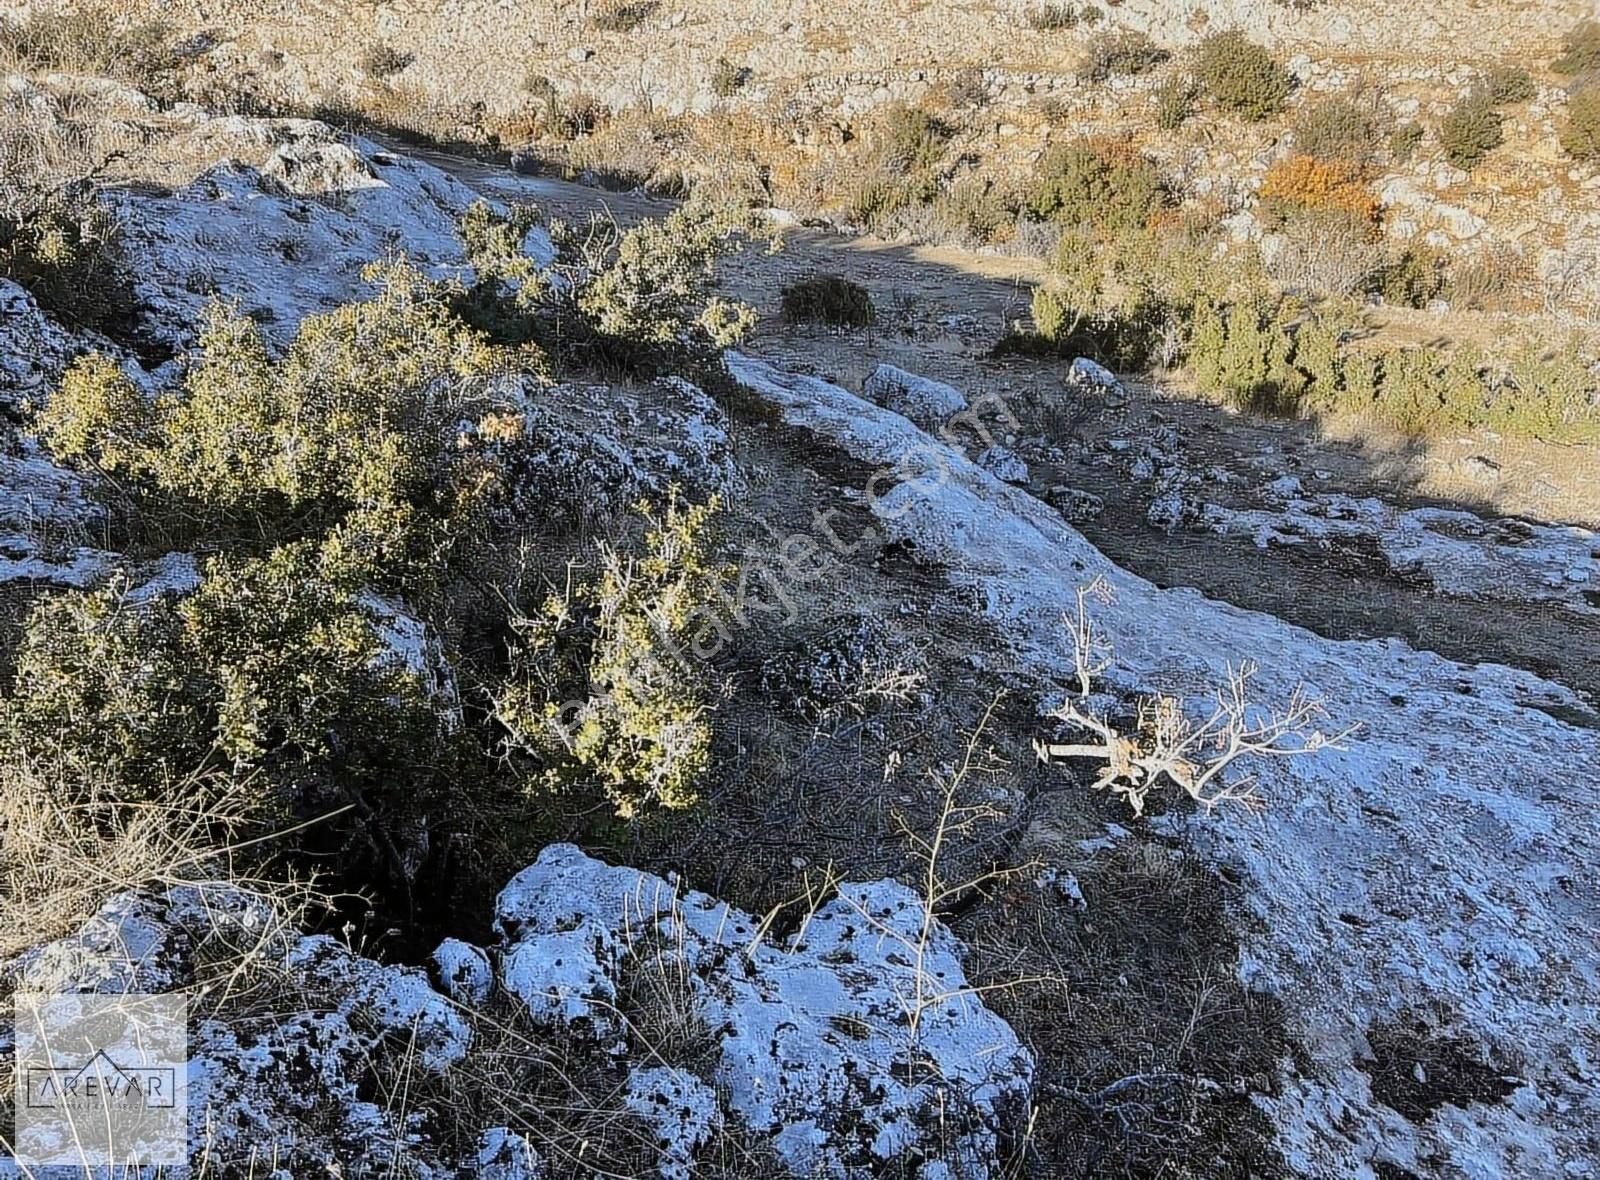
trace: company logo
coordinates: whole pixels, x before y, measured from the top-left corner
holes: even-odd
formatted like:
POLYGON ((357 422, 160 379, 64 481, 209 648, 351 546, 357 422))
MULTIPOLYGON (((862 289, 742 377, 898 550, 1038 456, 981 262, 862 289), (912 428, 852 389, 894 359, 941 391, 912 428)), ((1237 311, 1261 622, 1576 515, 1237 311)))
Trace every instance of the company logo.
POLYGON ((15 1002, 16 1118, 16 1160, 25 1167, 167 1165, 187 1164, 186 1050, 187 1037, 185 999, 180 995, 17 995, 15 1002))

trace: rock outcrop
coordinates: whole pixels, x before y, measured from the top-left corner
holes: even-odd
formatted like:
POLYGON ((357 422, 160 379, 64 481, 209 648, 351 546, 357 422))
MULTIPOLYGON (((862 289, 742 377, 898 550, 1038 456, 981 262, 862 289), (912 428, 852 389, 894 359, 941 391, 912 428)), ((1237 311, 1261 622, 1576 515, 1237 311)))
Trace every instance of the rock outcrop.
POLYGON ((597 1052, 617 1078, 618 1116, 636 1118, 666 1180, 688 1180, 698 1153, 728 1126, 764 1138, 798 1175, 864 1179, 889 1161, 917 1164, 926 1178, 999 1176, 999 1139, 1026 1109, 1034 1061, 1006 1024, 986 1008, 963 974, 958 941, 895 882, 845 885, 792 938, 777 939, 749 914, 645 872, 602 864, 569 845, 553 845, 505 887, 496 906, 497 945, 488 952, 451 938, 431 958, 440 993, 422 970, 373 962, 326 935, 299 935, 263 900, 231 886, 191 886, 115 896, 76 933, 0 965, 0 991, 163 993, 205 987, 218 959, 239 958, 228 984, 248 997, 239 1003, 198 1001, 191 1017, 188 1107, 192 1141, 216 1175, 271 1153, 282 1177, 319 1174, 530 1180, 543 1174, 541 1154, 523 1133, 500 1125, 440 1127, 463 1116, 434 1106, 453 1078, 474 1079, 479 1055, 498 1053, 496 1025, 476 1026, 487 1005, 509 1000, 554 1057, 597 1052), (710 1065, 677 1061, 647 1031, 665 1017, 695 1028, 711 1050, 710 1065), (399 1111, 373 1097, 402 1072, 415 1080, 410 1107, 399 1111))

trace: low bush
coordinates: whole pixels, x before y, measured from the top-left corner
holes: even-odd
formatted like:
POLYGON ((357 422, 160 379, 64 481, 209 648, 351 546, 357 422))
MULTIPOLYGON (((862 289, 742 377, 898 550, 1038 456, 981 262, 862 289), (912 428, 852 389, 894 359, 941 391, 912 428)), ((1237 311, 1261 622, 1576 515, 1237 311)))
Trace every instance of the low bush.
POLYGON ((64 593, 38 602, 25 625, 12 689, 0 705, 0 759, 11 765, 56 767, 64 784, 93 783, 119 803, 206 806, 193 792, 209 773, 252 785, 279 818, 321 822, 307 842, 376 868, 387 880, 409 879, 395 842, 434 803, 451 777, 441 719, 416 673, 385 649, 376 618, 352 588, 328 574, 313 545, 303 543, 274 551, 264 559, 213 559, 198 590, 184 602, 132 600, 121 581, 97 591, 64 593))
POLYGON ((1088 225, 1111 233, 1144 227, 1168 203, 1169 195, 1156 165, 1131 149, 1118 144, 1103 143, 1061 146, 1050 150, 1039 164, 1028 203, 1032 213, 1037 217, 1072 225, 1088 225))
POLYGON ((1487 91, 1479 89, 1462 98, 1440 123, 1439 137, 1446 159, 1457 168, 1470 171, 1493 149, 1504 141, 1503 120, 1487 91))
POLYGON ((372 79, 382 81, 390 78, 408 68, 414 60, 414 55, 404 52, 385 42, 377 42, 368 45, 361 53, 358 64, 363 73, 372 79))
POLYGON ((614 33, 630 33, 638 30, 656 14, 660 7, 657 0, 624 0, 624 2, 609 4, 590 16, 590 26, 600 31, 614 33))
POLYGON ((1537 93, 1537 86, 1527 70, 1521 67, 1503 66, 1491 70, 1482 81, 1481 85, 1491 103, 1496 106, 1513 105, 1531 100, 1537 93))
POLYGON ((1259 196, 1263 213, 1270 222, 1280 222, 1287 216, 1299 210, 1336 211, 1370 227, 1376 225, 1381 215, 1381 206, 1376 196, 1368 188, 1363 170, 1357 165, 1344 160, 1321 160, 1308 155, 1297 155, 1275 163, 1265 175, 1259 196))
POLYGON ((915 174, 935 170, 942 164, 947 146, 952 134, 950 127, 932 113, 921 108, 897 104, 885 109, 875 138, 882 165, 893 172, 915 174))
POLYGON ((1294 76, 1275 59, 1267 49, 1249 40, 1244 33, 1235 30, 1210 35, 1198 46, 1194 58, 1195 73, 1205 90, 1222 109, 1251 122, 1261 122, 1281 112, 1295 86, 1294 76))
POLYGON ((1187 75, 1175 75, 1166 79, 1156 87, 1153 93, 1156 125, 1162 130, 1171 131, 1178 129, 1194 114, 1202 89, 1198 81, 1187 75))
POLYGON ((787 285, 782 291, 782 309, 784 317, 791 322, 816 322, 838 327, 871 327, 876 321, 876 311, 869 292, 862 286, 839 275, 814 275, 787 285))
POLYGON ((1121 31, 1097 35, 1087 47, 1080 73, 1085 79, 1096 82, 1104 82, 1115 76, 1140 75, 1150 72, 1171 58, 1170 52, 1159 46, 1145 33, 1134 31, 1121 31))
POLYGON ((1445 253, 1435 248, 1419 242, 1406 246, 1384 268, 1379 276, 1378 289, 1387 304, 1421 309, 1443 296, 1448 288, 1448 276, 1445 253))
POLYGON ((1389 152, 1393 163, 1402 164, 1410 161, 1425 137, 1425 130, 1419 123, 1409 121, 1397 125, 1389 138, 1389 152))
POLYGON ((527 782, 535 795, 596 781, 620 817, 631 818, 655 808, 679 809, 694 804, 711 760, 712 674, 694 654, 696 639, 730 572, 712 562, 708 527, 717 504, 681 506, 674 492, 660 517, 650 516, 641 554, 601 546, 599 577, 545 603, 538 616, 518 621, 511 676, 495 698, 495 716, 507 732, 510 748, 537 760, 527 782))
POLYGON ((1600 82, 1581 88, 1571 96, 1567 108, 1566 119, 1559 132, 1561 147, 1574 159, 1590 162, 1600 161, 1600 82))
POLYGON ((1570 76, 1581 76, 1600 71, 1600 21, 1584 20, 1575 25, 1563 38, 1562 53, 1551 64, 1551 69, 1557 73, 1570 76))
POLYGON ((92 356, 78 361, 38 416, 38 431, 55 454, 142 482, 188 506, 186 513, 266 536, 319 532, 352 572, 378 581, 436 570, 445 554, 479 525, 483 499, 495 491, 494 461, 481 446, 460 446, 462 420, 505 411, 489 385, 495 375, 526 371, 540 362, 533 354, 498 350, 454 316, 447 295, 402 263, 368 270, 382 288, 375 298, 307 319, 281 359, 271 357, 254 322, 213 308, 180 394, 149 406, 117 367, 92 356))
POLYGON ((1387 131, 1387 118, 1379 96, 1372 92, 1359 92, 1325 99, 1302 109, 1293 125, 1297 153, 1325 161, 1350 161, 1364 164, 1373 158, 1387 131))
POLYGON ((1104 17, 1103 11, 1093 5, 1087 4, 1064 3, 1059 0, 1048 1, 1027 9, 1026 18, 1029 27, 1037 31, 1053 32, 1074 29, 1082 25, 1097 25, 1104 17))
POLYGON ((0 204, 0 274, 29 289, 41 305, 70 325, 111 331, 123 325, 132 315, 133 303, 121 247, 121 226, 115 216, 98 201, 90 187, 84 186, 45 191, 19 192, 0 204))
POLYGON ((753 72, 748 67, 737 65, 724 57, 718 59, 714 66, 711 81, 712 92, 722 98, 731 98, 746 86, 753 72))
POLYGON ((1371 287, 1388 259, 1370 218, 1339 207, 1298 207, 1292 207, 1278 218, 1276 250, 1271 256, 1266 272, 1287 293, 1316 298, 1354 295, 1371 287))
POLYGON ((968 67, 957 71, 941 89, 944 102, 955 112, 979 110, 988 106, 991 100, 990 88, 982 69, 978 67, 968 67))

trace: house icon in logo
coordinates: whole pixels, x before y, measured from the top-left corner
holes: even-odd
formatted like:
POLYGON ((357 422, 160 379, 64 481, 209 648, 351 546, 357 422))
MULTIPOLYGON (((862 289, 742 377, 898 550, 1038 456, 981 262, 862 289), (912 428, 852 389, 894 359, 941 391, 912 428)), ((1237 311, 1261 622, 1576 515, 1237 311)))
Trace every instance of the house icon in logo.
POLYGON ((75 1109, 115 1107, 121 1109, 172 1109, 176 1104, 177 1069, 172 1066, 123 1065, 114 1060, 104 1049, 98 1049, 82 1066, 27 1066, 25 1104, 34 1109, 75 1109))

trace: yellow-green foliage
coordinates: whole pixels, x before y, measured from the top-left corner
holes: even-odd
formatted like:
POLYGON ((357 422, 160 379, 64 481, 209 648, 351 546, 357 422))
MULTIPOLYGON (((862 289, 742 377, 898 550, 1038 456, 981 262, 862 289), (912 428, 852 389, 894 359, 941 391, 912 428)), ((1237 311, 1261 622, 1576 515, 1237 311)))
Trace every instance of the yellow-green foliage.
POLYGON ((521 622, 512 678, 497 698, 496 711, 515 747, 539 755, 544 767, 533 779, 538 789, 593 782, 624 819, 654 807, 682 808, 693 804, 710 763, 712 699, 705 670, 694 653, 710 609, 721 596, 728 571, 713 562, 706 531, 717 504, 682 506, 674 492, 661 516, 650 516, 642 554, 628 554, 606 545, 600 549, 600 575, 563 597, 551 597, 538 617, 521 622))
POLYGON ((1448 161, 1460 169, 1469 170, 1477 165, 1489 152, 1504 141, 1503 120, 1487 90, 1477 89, 1461 100, 1445 117, 1439 126, 1439 139, 1448 161))
POLYGON ((1563 38, 1563 53, 1551 63, 1552 70, 1560 74, 1579 76, 1600 70, 1600 21, 1586 20, 1578 23, 1563 38))
POLYGON ((719 350, 737 342, 755 322, 751 309, 711 294, 717 260, 744 247, 765 225, 753 210, 690 201, 666 217, 643 222, 614 239, 598 243, 557 222, 552 228, 568 283, 548 286, 550 308, 558 325, 557 346, 579 352, 587 349, 594 360, 634 369, 654 371, 710 364, 719 350))
POLYGON ((197 359, 179 392, 150 407, 122 373, 102 358, 86 357, 75 364, 40 416, 39 432, 56 453, 141 479, 207 513, 261 527, 275 521, 327 530, 342 558, 373 577, 414 560, 438 560, 443 545, 476 525, 485 498, 498 488, 496 465, 484 446, 462 445, 459 423, 505 413, 506 406, 491 396, 491 377, 538 363, 532 353, 497 349, 453 316, 446 294, 403 263, 373 268, 368 277, 382 285, 375 298, 307 319, 281 360, 270 357, 256 325, 219 307, 210 312, 197 359))
POLYGON ((1158 128, 1167 131, 1174 131, 1183 125, 1193 114, 1202 90, 1197 80, 1186 74, 1176 74, 1161 82, 1153 92, 1156 110, 1155 119, 1158 128))
POLYGON ((160 601, 137 607, 125 601, 126 584, 117 581, 95 593, 72 592, 41 599, 31 610, 16 655, 14 687, 3 703, 5 755, 56 775, 68 791, 88 782, 116 781, 130 800, 150 800, 201 767, 210 749, 203 686, 181 642, 182 623, 171 605, 160 601))
POLYGON ((1569 100, 1565 122, 1560 129, 1559 138, 1563 149, 1575 159, 1587 161, 1600 160, 1600 83, 1593 83, 1576 91, 1569 100))
POLYGON ((1167 193, 1159 172, 1153 163, 1123 145, 1107 144, 1061 146, 1051 150, 1040 163, 1029 205, 1036 216, 1073 225, 1088 225, 1111 233, 1145 227, 1167 201, 1167 193))
POLYGON ((365 815, 422 805, 427 774, 414 768, 435 764, 443 738, 416 674, 385 654, 373 617, 349 585, 329 576, 313 545, 303 542, 252 560, 212 559, 199 590, 181 603, 130 600, 121 580, 99 591, 64 593, 37 603, 25 625, 13 688, 3 703, 5 756, 52 768, 70 785, 74 780, 111 784, 124 802, 171 797, 198 771, 219 769, 250 776, 287 811, 306 817, 360 800, 365 815))
POLYGON ((36 427, 49 449, 59 458, 111 472, 138 470, 150 454, 156 430, 156 411, 115 361, 92 352, 76 361, 63 376, 62 383, 37 416, 36 427))
POLYGON ((1196 49, 1194 64, 1196 75, 1206 91, 1221 108, 1250 122, 1261 122, 1281 112, 1295 85, 1294 76, 1273 58, 1268 50, 1252 42, 1241 31, 1231 30, 1208 36, 1196 49))
POLYGON ((0 274, 28 288, 40 304, 71 324, 99 328, 111 326, 129 313, 131 306, 123 271, 120 226, 114 215, 89 194, 54 192, 27 196, 10 215, 0 209, 0 274))

